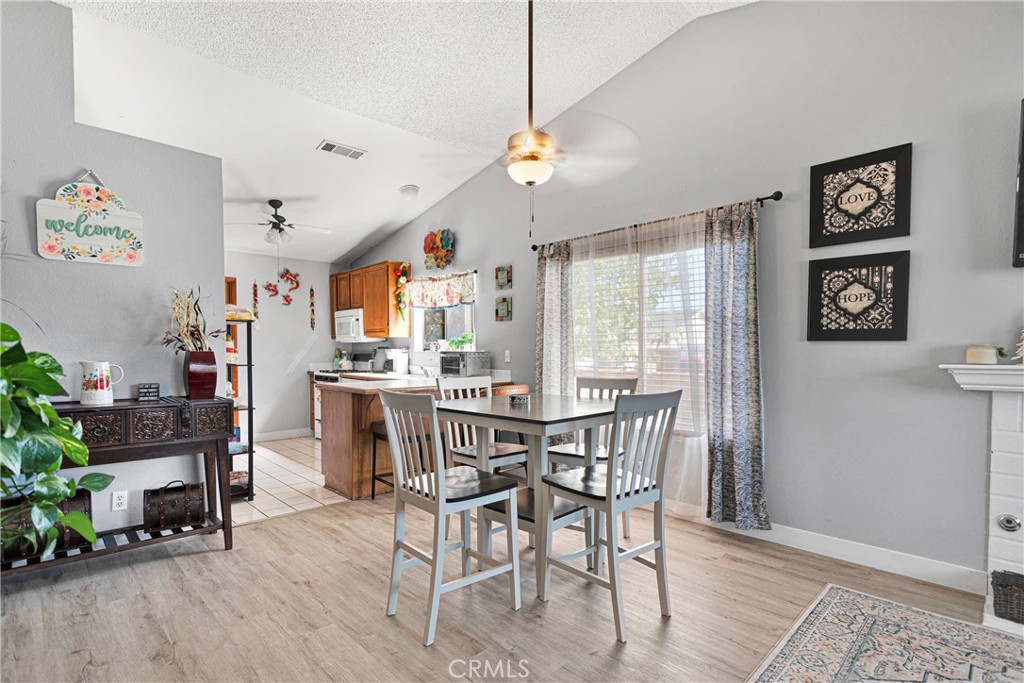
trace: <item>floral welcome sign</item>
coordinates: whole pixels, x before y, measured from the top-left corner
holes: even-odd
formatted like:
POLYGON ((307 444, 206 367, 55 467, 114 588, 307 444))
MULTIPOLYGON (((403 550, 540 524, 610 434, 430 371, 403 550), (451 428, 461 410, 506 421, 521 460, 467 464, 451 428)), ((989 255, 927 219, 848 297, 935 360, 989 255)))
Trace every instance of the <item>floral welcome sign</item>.
POLYGON ((123 202, 117 194, 105 187, 94 183, 75 182, 66 184, 58 190, 55 199, 41 199, 37 201, 37 228, 38 252, 44 259, 92 263, 107 265, 140 266, 143 260, 142 217, 138 213, 127 211, 123 202))

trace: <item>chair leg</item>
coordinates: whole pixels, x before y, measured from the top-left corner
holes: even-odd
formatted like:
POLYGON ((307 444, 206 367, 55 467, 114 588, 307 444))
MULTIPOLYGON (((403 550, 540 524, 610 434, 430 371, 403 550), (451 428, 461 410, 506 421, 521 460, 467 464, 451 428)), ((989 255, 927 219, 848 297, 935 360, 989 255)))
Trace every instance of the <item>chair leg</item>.
POLYGON ((622 512, 623 538, 630 538, 630 527, 629 510, 622 512))
POLYGON ((461 519, 461 534, 463 543, 462 550, 462 571, 464 577, 469 576, 471 572, 472 559, 469 553, 471 546, 471 541, 470 510, 466 509, 460 513, 461 519))
MULTIPOLYGON (((493 557, 493 541, 492 524, 490 519, 481 514, 483 508, 478 508, 477 522, 478 528, 478 552, 487 557, 493 557)), ((483 564, 478 561, 478 569, 485 568, 483 564)))
POLYGON ((507 551, 512 567, 510 574, 510 590, 514 610, 519 610, 521 606, 520 575, 520 565, 518 547, 518 513, 516 492, 513 488, 506 508, 507 512, 506 520, 507 551))
POLYGON ((594 571, 600 562, 599 557, 600 548, 596 541, 597 537, 595 533, 596 527, 595 521, 596 517, 596 511, 592 508, 587 508, 584 523, 585 544, 589 547, 594 545, 595 549, 594 552, 587 555, 587 567, 588 571, 594 571))
POLYGON ((624 607, 622 600, 621 577, 621 568, 617 543, 618 537, 617 516, 610 510, 605 516, 607 520, 607 537, 608 569, 613 613, 617 638, 621 642, 626 642, 624 607))
POLYGON ((376 481, 377 458, 377 443, 378 439, 373 435, 371 438, 372 443, 371 450, 371 500, 375 500, 375 492, 377 480, 376 481))
POLYGON ((405 504, 396 494, 395 501, 395 521, 391 576, 390 581, 386 615, 393 616, 397 611, 397 606, 399 595, 400 578, 402 570, 403 552, 398 542, 405 539, 405 504))
POLYGON ((553 525, 554 495, 550 486, 543 483, 539 498, 541 508, 537 517, 543 516, 544 523, 541 532, 544 536, 543 552, 536 553, 536 560, 539 564, 540 585, 537 587, 539 600, 546 602, 549 598, 550 586, 551 566, 548 560, 553 554, 553 525))
POLYGON ((606 557, 600 551, 601 542, 605 541, 607 546, 605 520, 606 515, 601 511, 596 509, 594 510, 595 520, 594 532, 597 549, 595 553, 596 571, 597 576, 601 577, 605 577, 606 557))
POLYGON ((445 553, 444 549, 445 543, 443 522, 441 515, 436 515, 434 521, 434 529, 431 574, 428 598, 428 612, 424 632, 424 646, 430 646, 434 643, 442 587, 445 553))
POLYGON ((663 500, 659 500, 655 505, 654 516, 654 540, 660 544, 655 551, 655 560, 662 615, 667 617, 671 616, 671 608, 667 568, 667 555, 665 545, 665 529, 664 506, 663 500))

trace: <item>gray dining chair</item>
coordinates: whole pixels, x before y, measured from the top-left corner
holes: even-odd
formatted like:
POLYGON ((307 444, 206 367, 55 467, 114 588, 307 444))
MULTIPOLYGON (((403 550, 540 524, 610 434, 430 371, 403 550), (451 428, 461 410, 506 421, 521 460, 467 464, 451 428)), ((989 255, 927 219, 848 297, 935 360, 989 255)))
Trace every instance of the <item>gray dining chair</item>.
POLYGON ((543 602, 549 599, 551 567, 557 567, 610 590, 617 640, 626 642, 625 615, 621 582, 621 562, 632 559, 656 570, 662 615, 671 616, 665 543, 664 474, 682 391, 668 393, 618 396, 610 443, 621 445, 622 453, 620 459, 608 458, 601 464, 543 475, 542 509, 546 522, 546 553, 538 558, 542 580, 537 594, 543 602), (570 563, 582 553, 560 556, 552 554, 553 520, 559 498, 597 511, 599 520, 604 519, 607 526, 606 538, 596 540, 607 549, 608 579, 602 578, 570 563), (617 518, 623 511, 654 503, 653 541, 630 549, 619 547, 617 538, 617 518), (654 562, 643 555, 651 552, 655 554, 654 562))
POLYGON ((380 390, 379 395, 383 406, 392 460, 395 497, 395 523, 387 614, 392 617, 397 611, 401 573, 408 568, 424 562, 430 567, 427 616, 423 640, 426 647, 434 643, 441 594, 505 573, 509 574, 510 592, 514 610, 520 610, 521 604, 518 544, 517 479, 479 470, 470 466, 445 467, 444 443, 441 439, 434 396, 427 394, 407 394, 380 390), (505 502, 503 521, 507 529, 508 562, 501 562, 470 547, 470 510, 500 501, 505 502), (433 516, 432 550, 428 552, 406 542, 406 505, 412 505, 433 516), (462 577, 443 583, 444 560, 447 552, 461 550, 462 577), (462 535, 460 541, 445 543, 445 520, 452 515, 460 515, 462 535), (471 559, 475 559, 487 568, 472 573, 471 559))
MULTIPOLYGON (((622 394, 635 394, 639 379, 635 377, 623 378, 608 378, 576 377, 576 398, 613 400, 622 394)), ((576 433, 574 442, 549 446, 549 462, 572 467, 583 467, 585 463, 585 447, 582 433, 576 433)), ((610 448, 611 425, 598 428, 596 438, 597 449, 596 458, 599 463, 607 459, 610 448)), ((622 530, 624 538, 630 538, 630 518, 627 510, 622 517, 622 530)))

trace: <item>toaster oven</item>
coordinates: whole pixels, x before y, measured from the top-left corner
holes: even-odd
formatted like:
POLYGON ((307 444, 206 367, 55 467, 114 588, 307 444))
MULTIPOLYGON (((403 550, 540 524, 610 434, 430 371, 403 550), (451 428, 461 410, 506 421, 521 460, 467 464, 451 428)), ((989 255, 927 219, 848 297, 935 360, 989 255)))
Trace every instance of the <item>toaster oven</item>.
POLYGON ((452 377, 459 376, 464 377, 490 375, 490 353, 485 351, 472 351, 468 352, 456 351, 441 351, 440 356, 440 374, 444 377, 452 377))

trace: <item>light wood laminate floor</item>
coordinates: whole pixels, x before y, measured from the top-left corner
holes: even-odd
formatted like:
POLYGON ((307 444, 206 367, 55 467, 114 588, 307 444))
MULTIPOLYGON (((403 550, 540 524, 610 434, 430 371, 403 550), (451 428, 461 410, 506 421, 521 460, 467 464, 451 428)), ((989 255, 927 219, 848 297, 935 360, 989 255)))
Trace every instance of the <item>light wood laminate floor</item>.
MULTIPOLYGON (((626 564, 623 580, 629 643, 616 643, 608 592, 562 572, 553 572, 550 603, 535 600, 532 552, 522 554, 524 608, 516 613, 509 608, 507 580, 502 577, 442 596, 437 642, 431 649, 421 646, 428 574, 422 566, 405 571, 397 617, 385 617, 393 500, 389 497, 327 506, 235 528, 235 550, 223 552, 220 537, 197 537, 6 579, 2 582, 2 681, 167 680, 369 681, 450 680, 466 671, 464 660, 525 662, 529 681, 743 681, 828 581, 939 613, 978 623, 982 607, 981 597, 670 518, 667 537, 674 616, 661 618, 654 572, 634 562, 626 564)), ((410 511, 410 540, 428 548, 429 518, 410 511)), ((650 539, 651 514, 634 511, 632 543, 650 539)), ((577 533, 557 533, 555 547, 567 549, 579 542, 577 533)), ((458 561, 449 555, 448 577, 456 577, 458 561)))

